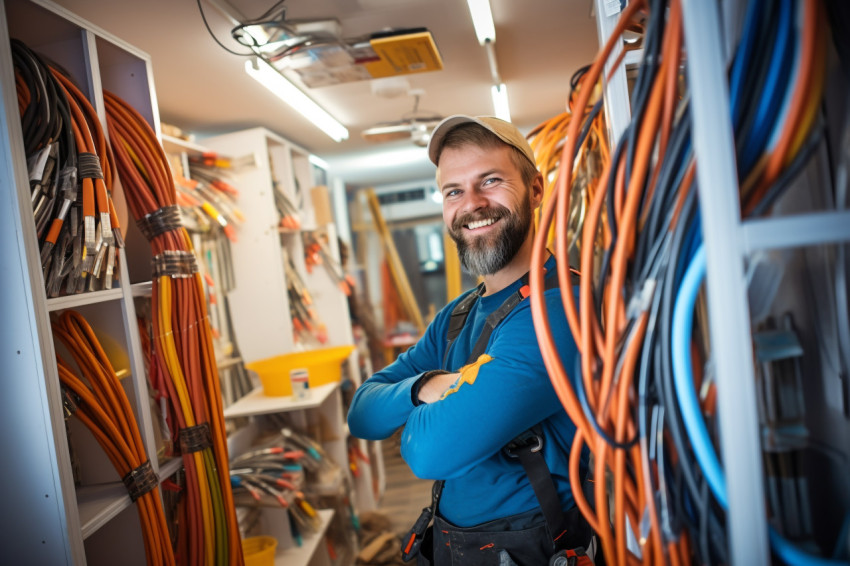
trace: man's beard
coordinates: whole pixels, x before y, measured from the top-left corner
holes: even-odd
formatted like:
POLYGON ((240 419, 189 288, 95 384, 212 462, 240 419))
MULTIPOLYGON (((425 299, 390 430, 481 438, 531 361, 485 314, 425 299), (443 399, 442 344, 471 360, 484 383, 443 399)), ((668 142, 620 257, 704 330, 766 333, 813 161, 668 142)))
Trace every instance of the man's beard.
POLYGON ((457 217, 449 229, 449 234, 456 243, 461 263, 472 275, 479 276, 493 274, 506 267, 519 251, 527 236, 532 220, 531 206, 528 200, 524 199, 515 214, 502 205, 457 217), (498 230, 486 235, 478 236, 465 234, 463 226, 476 221, 486 219, 499 219, 498 230))

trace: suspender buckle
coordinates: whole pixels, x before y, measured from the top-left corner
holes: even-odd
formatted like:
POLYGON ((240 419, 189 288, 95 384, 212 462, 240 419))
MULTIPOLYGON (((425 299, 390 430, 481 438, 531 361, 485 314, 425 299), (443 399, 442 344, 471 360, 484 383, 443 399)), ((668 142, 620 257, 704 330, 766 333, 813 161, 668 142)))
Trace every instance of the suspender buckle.
POLYGON ((518 450, 526 450, 532 453, 539 452, 543 447, 543 440, 542 431, 539 433, 530 429, 515 438, 504 447, 505 453, 512 458, 519 458, 518 450))

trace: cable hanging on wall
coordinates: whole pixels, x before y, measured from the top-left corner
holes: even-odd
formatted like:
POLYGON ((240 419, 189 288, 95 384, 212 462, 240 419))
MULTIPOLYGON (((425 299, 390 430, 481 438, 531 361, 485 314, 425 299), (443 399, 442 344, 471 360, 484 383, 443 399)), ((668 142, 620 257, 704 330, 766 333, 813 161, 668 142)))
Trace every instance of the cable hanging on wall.
POLYGON ((176 202, 175 187, 166 156, 150 126, 132 107, 112 93, 104 91, 108 130, 117 165, 130 209, 143 235, 149 240, 153 253, 152 314, 153 363, 162 379, 177 424, 172 429, 181 448, 185 470, 188 544, 185 556, 179 556, 183 563, 233 565, 243 561, 229 478, 229 470, 221 393, 201 277, 198 271, 190 239, 180 220, 176 202))
POLYGON ((57 355, 60 382, 63 389, 63 402, 67 417, 77 418, 89 429, 108 457, 125 484, 132 500, 136 503, 143 534, 147 563, 152 566, 173 565, 175 561, 158 487, 158 480, 147 457, 133 410, 117 375, 94 332, 82 315, 75 311, 65 311, 53 320, 53 334, 72 356, 77 369, 61 356, 57 355))
POLYGON ((119 248, 123 247, 122 235, 111 197, 114 174, 112 158, 96 112, 85 96, 69 77, 18 40, 11 41, 15 69, 16 83, 25 150, 27 157, 34 218, 41 251, 41 264, 48 297, 111 288, 114 280, 119 248))
MULTIPOLYGON (((532 312, 543 356, 556 392, 577 428, 570 460, 572 492, 581 511, 598 534, 607 564, 711 564, 727 562, 726 497, 723 470, 719 460, 714 381, 702 279, 705 269, 692 142, 688 86, 681 69, 685 58, 680 0, 633 0, 623 11, 614 33, 578 82, 568 106, 584 110, 560 129, 556 120, 532 131, 541 172, 556 179, 541 211, 531 267, 532 312), (584 192, 576 189, 577 171, 588 150, 583 144, 599 115, 593 97, 605 63, 625 30, 638 22, 645 27, 644 54, 631 94, 632 120, 600 169, 596 190, 584 192), (576 367, 564 367, 551 336, 543 294, 543 267, 547 247, 557 255, 564 310, 579 351, 576 367), (582 449, 591 452, 593 492, 585 496, 578 467, 582 449), (570 259, 578 259, 581 275, 577 302, 569 285, 570 259), (553 173, 553 150, 560 147, 557 171, 553 173)), ((766 214, 811 156, 824 129, 816 124, 825 77, 826 44, 821 3, 751 1, 729 73, 731 107, 743 214, 766 214)), ((791 540, 775 506, 769 509, 771 548, 784 563, 831 563, 832 548, 817 548, 812 537, 791 540)))

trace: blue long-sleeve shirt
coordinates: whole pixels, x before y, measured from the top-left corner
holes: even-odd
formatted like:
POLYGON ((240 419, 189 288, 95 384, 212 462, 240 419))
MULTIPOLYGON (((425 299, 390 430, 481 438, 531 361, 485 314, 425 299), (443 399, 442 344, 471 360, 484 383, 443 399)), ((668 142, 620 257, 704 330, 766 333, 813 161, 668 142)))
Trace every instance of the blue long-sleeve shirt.
MULTIPOLYGON (((486 317, 521 287, 518 281, 495 294, 479 298, 471 309, 463 329, 446 353, 448 324, 454 307, 464 296, 454 300, 439 312, 420 340, 393 363, 364 382, 355 393, 348 415, 349 430, 357 437, 375 440, 388 438, 402 425, 401 454, 415 475, 421 478, 446 480, 439 506, 441 516, 457 526, 466 527, 537 508, 538 503, 521 463, 503 453, 502 448, 515 437, 538 423, 542 424, 544 440, 543 453, 565 510, 575 505, 569 484, 568 458, 575 427, 557 398, 542 359, 533 325, 529 299, 525 299, 508 314, 492 333, 485 351, 492 359, 481 365, 474 382, 460 383, 456 390, 437 402, 415 406, 411 398, 411 388, 424 372, 440 368, 454 372, 464 366, 480 334, 486 317)), ((559 289, 555 288, 545 292, 551 329, 564 366, 570 374, 575 366, 576 348, 565 317, 559 289)), ((549 271, 556 269, 551 257, 546 266, 549 271)))

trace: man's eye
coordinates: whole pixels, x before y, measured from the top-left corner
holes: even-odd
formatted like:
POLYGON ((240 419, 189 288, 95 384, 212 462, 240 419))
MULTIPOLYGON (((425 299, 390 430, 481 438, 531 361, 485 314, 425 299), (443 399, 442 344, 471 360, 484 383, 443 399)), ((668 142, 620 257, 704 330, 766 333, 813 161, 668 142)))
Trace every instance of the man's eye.
POLYGON ((459 195, 460 191, 456 189, 451 189, 453 190, 449 190, 444 193, 444 199, 459 195))
POLYGON ((484 180, 483 184, 486 185, 491 185, 499 181, 500 179, 495 177, 491 177, 484 180))

